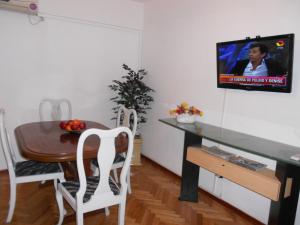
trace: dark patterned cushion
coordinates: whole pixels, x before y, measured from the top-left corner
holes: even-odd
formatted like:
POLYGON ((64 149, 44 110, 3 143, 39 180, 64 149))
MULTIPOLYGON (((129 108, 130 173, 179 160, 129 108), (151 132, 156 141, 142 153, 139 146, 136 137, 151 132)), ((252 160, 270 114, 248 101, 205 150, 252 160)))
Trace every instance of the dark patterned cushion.
MULTIPOLYGON (((114 165, 115 163, 124 162, 126 158, 120 153, 116 153, 116 155, 114 159, 114 163, 113 161, 114 165)), ((93 165, 97 167, 98 167, 98 163, 96 159, 93 159, 92 162, 93 165)))
POLYGON ((124 154, 118 153, 117 153, 114 160, 114 163, 124 162, 126 158, 122 155, 124 154))
POLYGON ((17 177, 24 176, 35 175, 48 174, 53 173, 62 172, 59 166, 59 164, 55 163, 46 163, 34 161, 28 160, 30 161, 17 162, 15 166, 15 173, 17 177))
POLYGON ((91 162, 95 167, 99 167, 98 164, 97 159, 92 159, 91 162))
MULTIPOLYGON (((86 192, 84 196, 83 201, 84 203, 90 200, 91 197, 94 193, 98 185, 99 181, 99 177, 94 176, 92 177, 87 177, 87 187, 86 192)), ((80 184, 79 182, 75 181, 66 181, 68 182, 63 182, 62 184, 67 191, 75 198, 76 196, 77 191, 79 190, 80 184)), ((120 190, 116 183, 115 183, 111 177, 109 177, 109 183, 111 190, 112 191, 114 195, 118 195, 120 192, 120 190)))

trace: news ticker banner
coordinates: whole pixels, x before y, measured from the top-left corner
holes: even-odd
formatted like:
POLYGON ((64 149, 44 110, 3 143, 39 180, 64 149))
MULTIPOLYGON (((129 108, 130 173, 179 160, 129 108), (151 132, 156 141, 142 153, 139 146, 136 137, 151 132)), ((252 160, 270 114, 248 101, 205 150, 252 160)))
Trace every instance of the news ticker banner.
POLYGON ((219 78, 220 83, 223 84, 249 84, 259 85, 257 84, 264 85, 269 85, 286 86, 286 77, 280 77, 260 76, 241 76, 225 75, 221 74, 219 78))

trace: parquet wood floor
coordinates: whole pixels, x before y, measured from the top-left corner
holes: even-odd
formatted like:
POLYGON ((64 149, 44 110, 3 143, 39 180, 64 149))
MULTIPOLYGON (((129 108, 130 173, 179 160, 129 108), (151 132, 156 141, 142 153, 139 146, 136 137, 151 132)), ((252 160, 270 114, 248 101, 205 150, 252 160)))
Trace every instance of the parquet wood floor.
MULTIPOLYGON (((180 178, 147 159, 143 158, 143 166, 135 167, 132 168, 132 177, 131 177, 133 193, 128 195, 126 213, 126 225, 262 225, 260 223, 242 213, 236 209, 206 193, 201 191, 201 201, 197 203, 182 202, 178 201, 180 186, 180 178)), ((58 212, 52 183, 42 185, 39 183, 17 185, 17 200, 15 212, 11 225, 51 225, 56 224, 58 217, 58 212)), ((111 215, 107 217, 100 211, 85 214, 85 225, 117 225, 117 207, 110 207, 111 215)), ((9 194, 9 179, 6 172, 0 172, 0 224, 4 224, 7 213, 9 194)), ((76 224, 72 217, 64 220, 64 225, 72 225, 76 224)), ((72 210, 65 204, 68 214, 73 214, 72 210)))

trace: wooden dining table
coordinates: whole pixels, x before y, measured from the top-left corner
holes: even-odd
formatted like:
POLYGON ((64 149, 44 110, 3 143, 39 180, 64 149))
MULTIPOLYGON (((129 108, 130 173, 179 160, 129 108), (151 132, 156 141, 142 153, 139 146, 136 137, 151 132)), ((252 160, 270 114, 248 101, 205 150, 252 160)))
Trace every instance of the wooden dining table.
MULTIPOLYGON (((28 159, 43 162, 65 162, 66 165, 73 161, 76 161, 77 146, 80 135, 80 133, 71 133, 61 129, 59 125, 60 121, 48 121, 44 122, 34 122, 21 125, 15 128, 15 133, 16 141, 22 156, 28 159)), ((90 159, 96 158, 99 147, 101 142, 97 136, 94 135, 87 138, 84 145, 83 157, 85 161, 85 166, 87 172, 90 167, 90 159)), ((126 137, 119 135, 116 139, 116 152, 122 152, 127 151, 128 142, 126 137)), ((105 130, 109 129, 108 127, 99 123, 90 121, 85 121, 86 125, 86 129, 93 128, 103 129, 105 130)))

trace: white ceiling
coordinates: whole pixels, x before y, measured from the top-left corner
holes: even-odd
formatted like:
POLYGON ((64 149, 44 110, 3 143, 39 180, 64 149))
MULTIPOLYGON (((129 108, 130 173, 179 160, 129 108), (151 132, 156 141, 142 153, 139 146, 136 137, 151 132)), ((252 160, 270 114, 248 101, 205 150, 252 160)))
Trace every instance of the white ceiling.
POLYGON ((145 2, 150 0, 131 0, 134 1, 144 3, 145 2))

